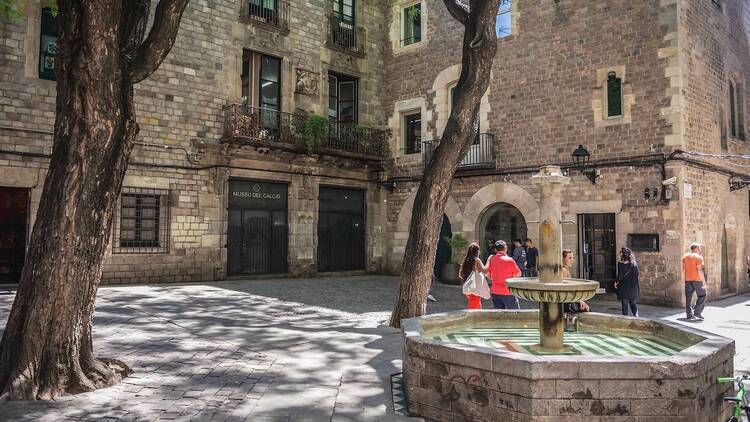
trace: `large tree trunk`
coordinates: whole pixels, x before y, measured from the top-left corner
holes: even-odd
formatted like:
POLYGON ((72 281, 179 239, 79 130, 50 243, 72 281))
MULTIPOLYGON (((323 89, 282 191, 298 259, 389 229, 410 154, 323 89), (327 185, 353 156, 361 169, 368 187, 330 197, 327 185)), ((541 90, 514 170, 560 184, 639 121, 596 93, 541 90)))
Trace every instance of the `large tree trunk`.
POLYGON ((465 154, 478 132, 478 113, 481 99, 489 84, 491 68, 497 47, 497 38, 495 34, 495 21, 500 0, 471 0, 471 8, 468 12, 454 0, 443 0, 450 14, 464 25, 462 68, 456 91, 453 108, 439 144, 425 172, 415 197, 397 299, 389 324, 393 327, 400 327, 401 319, 419 316, 425 312, 426 299, 432 278, 435 256, 435 249, 447 199, 458 163, 465 154))
POLYGON ((150 5, 148 0, 107 1, 103 0, 69 1, 59 0, 60 37, 58 41, 56 114, 53 151, 22 275, 0 346, 0 397, 7 399, 45 399, 88 391, 116 383, 130 371, 126 365, 113 359, 97 359, 92 352, 92 321, 96 294, 102 271, 102 264, 110 236, 113 214, 138 128, 133 99, 133 84, 143 79, 156 69, 174 43, 180 18, 188 0, 162 0, 157 7, 155 22, 147 40, 143 41, 150 5))

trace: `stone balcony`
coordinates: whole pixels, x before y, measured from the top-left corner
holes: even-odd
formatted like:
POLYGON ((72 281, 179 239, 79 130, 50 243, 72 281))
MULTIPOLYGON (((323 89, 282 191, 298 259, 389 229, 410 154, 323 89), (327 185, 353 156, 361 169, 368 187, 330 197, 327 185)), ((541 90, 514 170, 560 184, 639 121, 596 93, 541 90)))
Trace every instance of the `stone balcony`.
POLYGON ((236 104, 224 107, 224 131, 221 143, 258 146, 284 150, 302 154, 332 155, 366 161, 382 161, 387 155, 388 132, 381 130, 367 127, 348 122, 328 122, 327 135, 313 141, 306 134, 306 128, 309 124, 311 115, 281 112, 273 110, 236 104))

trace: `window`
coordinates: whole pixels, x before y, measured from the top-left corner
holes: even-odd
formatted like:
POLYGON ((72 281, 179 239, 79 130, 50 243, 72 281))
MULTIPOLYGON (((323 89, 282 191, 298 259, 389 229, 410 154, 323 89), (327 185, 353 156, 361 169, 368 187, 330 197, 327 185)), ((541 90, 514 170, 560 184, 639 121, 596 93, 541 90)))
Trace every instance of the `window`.
POLYGON ((40 50, 39 57, 39 78, 55 81, 55 64, 57 48, 58 27, 57 18, 52 12, 51 8, 43 8, 41 16, 40 50))
POLYGON ((403 36, 402 43, 404 47, 421 41, 421 4, 415 4, 403 9, 403 36))
POLYGON ((242 103, 248 106, 258 108, 262 127, 272 129, 278 127, 281 107, 281 59, 246 50, 243 53, 243 61, 241 77, 242 85, 242 103))
POLYGON ((329 120, 336 122, 349 122, 356 123, 358 119, 357 112, 357 79, 350 76, 339 74, 329 73, 329 120))
POLYGON ((115 219, 113 253, 161 253, 168 252, 169 236, 169 196, 167 190, 136 188, 123 188, 120 201, 119 212, 115 219))
POLYGON ((623 115, 622 83, 621 78, 618 78, 615 72, 609 72, 607 77, 606 86, 607 116, 608 117, 619 117, 623 115))
POLYGON ((249 0, 248 11, 249 16, 257 18, 262 21, 274 24, 278 24, 278 5, 277 0, 249 0))
POLYGON ((659 234, 628 234, 628 244, 630 248, 634 251, 649 252, 659 252, 659 234))
POLYGON ((421 152, 421 113, 415 113, 404 116, 404 154, 412 154, 421 152))
POLYGON ((342 22, 346 22, 352 24, 354 23, 354 0, 333 0, 333 12, 336 17, 342 22))
POLYGON ((729 105, 730 109, 729 124, 730 133, 733 138, 740 139, 744 139, 744 123, 742 118, 744 101, 742 93, 741 86, 730 80, 729 85, 729 105))
POLYGON ((512 12, 511 8, 512 4, 512 0, 500 0, 498 11, 496 18, 496 34, 498 38, 503 38, 512 35, 512 12))

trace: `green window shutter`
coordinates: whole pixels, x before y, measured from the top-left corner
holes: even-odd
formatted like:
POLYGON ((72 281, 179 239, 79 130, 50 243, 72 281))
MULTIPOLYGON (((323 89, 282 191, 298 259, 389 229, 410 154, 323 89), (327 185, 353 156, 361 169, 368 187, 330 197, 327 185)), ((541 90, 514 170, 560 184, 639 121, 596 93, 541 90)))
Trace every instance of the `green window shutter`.
POLYGON ((621 116, 623 114, 622 105, 622 83, 621 78, 618 78, 615 72, 609 72, 607 80, 607 117, 621 116))

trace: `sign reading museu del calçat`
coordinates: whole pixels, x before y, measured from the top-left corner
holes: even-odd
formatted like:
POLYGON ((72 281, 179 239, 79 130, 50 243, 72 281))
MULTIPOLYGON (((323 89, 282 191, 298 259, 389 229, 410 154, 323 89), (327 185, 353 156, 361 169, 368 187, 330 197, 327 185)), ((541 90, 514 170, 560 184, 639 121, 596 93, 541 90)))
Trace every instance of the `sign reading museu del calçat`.
POLYGON ((287 185, 282 183, 275 183, 247 180, 230 180, 229 185, 229 208, 273 209, 277 210, 286 209, 287 201, 287 185))

